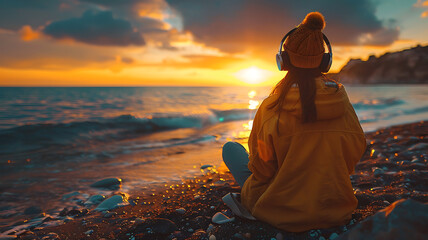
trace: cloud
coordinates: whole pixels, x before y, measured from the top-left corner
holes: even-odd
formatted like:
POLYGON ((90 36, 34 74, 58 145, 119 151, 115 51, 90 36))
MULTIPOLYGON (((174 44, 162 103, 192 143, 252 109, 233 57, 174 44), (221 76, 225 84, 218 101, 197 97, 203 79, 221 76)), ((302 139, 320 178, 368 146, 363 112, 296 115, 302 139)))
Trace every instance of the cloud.
POLYGON ((19 32, 20 32, 21 36, 21 40, 26 41, 31 41, 40 38, 41 36, 40 32, 36 31, 33 30, 30 25, 26 25, 22 27, 19 32))
MULTIPOLYGON (((420 8, 427 8, 428 6, 428 0, 422 1, 423 0, 418 0, 417 3, 414 4, 415 7, 420 8)), ((421 13, 421 18, 424 18, 428 17, 428 10, 425 11, 421 13)))
POLYGON ((384 26, 382 21, 376 17, 376 5, 370 0, 353 1, 349 0, 338 0, 320 1, 312 0, 292 1, 276 0, 268 1, 246 0, 219 0, 215 1, 185 0, 181 1, 167 0, 168 3, 180 13, 183 19, 184 29, 192 32, 197 40, 205 43, 209 46, 217 47, 228 52, 254 51, 262 54, 268 52, 269 56, 273 54, 271 49, 276 49, 281 38, 287 32, 302 21, 307 13, 313 11, 319 11, 324 14, 327 24, 325 32, 333 44, 345 46, 361 44, 360 38, 369 34, 373 37, 382 37, 382 41, 366 41, 362 44, 390 44, 399 36, 399 29, 392 27, 384 26))
POLYGON ((96 47, 86 44, 64 44, 58 41, 47 41, 42 38, 37 41, 20 41, 22 35, 16 32, 12 32, 7 34, 1 34, 0 39, 0 66, 4 68, 19 69, 59 70, 90 69, 108 69, 113 64, 117 63, 116 56, 120 55, 124 63, 134 64, 133 60, 130 59, 131 55, 127 52, 120 48, 102 47, 96 47))
POLYGON ((145 41, 139 32, 131 26, 131 23, 123 19, 115 18, 111 11, 94 11, 88 10, 79 18, 73 18, 52 22, 44 28, 43 33, 57 39, 71 39, 88 44, 110 46, 144 45, 145 41))
POLYGON ((398 40, 399 30, 397 29, 380 29, 378 31, 361 35, 360 39, 359 40, 362 45, 377 46, 383 46, 392 44, 397 38, 398 40))
POLYGON ((56 20, 54 19, 68 18, 73 16, 73 14, 79 13, 83 10, 74 4, 72 0, 64 0, 60 1, 56 0, 30 0, 32 1, 24 0, 0 0, 0 28, 17 31, 25 25, 28 25, 34 28, 44 25, 49 21, 56 20), (64 11, 67 9, 61 8, 61 4, 67 4, 71 6, 74 5, 73 11, 64 11))

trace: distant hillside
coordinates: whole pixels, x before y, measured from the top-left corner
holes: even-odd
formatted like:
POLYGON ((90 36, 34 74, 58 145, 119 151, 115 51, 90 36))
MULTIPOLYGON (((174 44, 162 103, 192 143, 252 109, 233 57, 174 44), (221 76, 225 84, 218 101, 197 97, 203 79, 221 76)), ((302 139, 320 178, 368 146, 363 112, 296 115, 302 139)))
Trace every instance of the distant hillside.
POLYGON ((367 61, 363 61, 360 59, 352 59, 343 67, 339 73, 332 77, 344 83, 375 84, 392 83, 397 84, 420 83, 428 83, 428 46, 419 46, 398 52, 387 53, 379 57, 372 56, 371 55, 367 61))

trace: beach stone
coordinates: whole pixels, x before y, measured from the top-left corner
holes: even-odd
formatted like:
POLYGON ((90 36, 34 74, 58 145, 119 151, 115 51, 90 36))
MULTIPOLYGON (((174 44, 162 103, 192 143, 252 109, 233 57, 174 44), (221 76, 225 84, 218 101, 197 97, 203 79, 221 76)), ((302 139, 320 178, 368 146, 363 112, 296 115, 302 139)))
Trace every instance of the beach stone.
POLYGON ((201 169, 212 168, 213 166, 214 165, 206 164, 204 165, 203 165, 200 167, 201 169))
POLYGON ((68 222, 72 221, 74 219, 72 218, 67 216, 67 218, 66 216, 63 220, 65 223, 68 222))
POLYGON ((95 230, 89 230, 84 233, 86 235, 91 235, 94 231, 95 230))
POLYGON ((408 150, 414 151, 417 150, 428 150, 428 143, 418 143, 414 145, 409 148, 408 150))
POLYGON ((67 199, 75 196, 80 195, 80 192, 77 191, 63 195, 62 200, 66 200, 67 199))
POLYGON ((42 222, 46 222, 54 220, 56 220, 50 216, 48 216, 42 220, 42 222))
POLYGON ((30 231, 26 231, 24 234, 20 235, 20 238, 24 240, 32 240, 37 239, 37 237, 34 232, 30 231))
POLYGON ((381 168, 376 167, 374 168, 373 169, 373 173, 375 177, 377 177, 383 174, 384 174, 385 170, 381 168))
POLYGON ((198 230, 194 233, 192 235, 192 239, 207 239, 208 237, 207 233, 204 231, 200 229, 201 230, 198 230))
POLYGON ((15 235, 6 235, 0 234, 0 240, 13 240, 17 238, 17 236, 15 235))
POLYGON ((276 236, 276 240, 283 240, 284 238, 283 234, 281 233, 277 233, 276 236))
POLYGON ((333 240, 337 238, 338 236, 338 234, 337 233, 333 233, 329 236, 329 240, 333 240))
POLYGON ((115 212, 109 212, 105 213, 103 217, 106 218, 110 218, 117 215, 117 213, 115 212))
POLYGON ((121 185, 122 181, 120 178, 108 178, 96 182, 90 185, 90 187, 97 188, 101 188, 113 190, 119 189, 121 185))
POLYGON ((212 222, 218 224, 222 224, 230 222, 232 222, 236 219, 234 217, 230 218, 228 217, 224 214, 220 212, 217 212, 212 218, 212 222))
POLYGON ((42 210, 40 207, 36 206, 31 206, 29 207, 24 210, 24 214, 27 215, 39 214, 43 211, 42 210))
POLYGON ((382 187, 374 187, 369 189, 371 190, 369 191, 374 191, 383 190, 386 188, 382 187))
POLYGON ((121 206, 125 205, 127 201, 124 199, 122 195, 115 195, 105 200, 98 205, 96 209, 95 207, 95 211, 107 211, 115 208, 121 206))
POLYGON ((186 213, 186 210, 183 208, 179 208, 175 210, 177 213, 182 214, 186 213))
POLYGON ((59 239, 59 235, 58 234, 54 232, 51 232, 49 233, 42 238, 43 239, 59 239))
POLYGON ((214 225, 213 224, 209 224, 209 226, 207 228, 206 232, 209 233, 214 229, 214 225))
POLYGON ((367 218, 356 225, 345 234, 341 235, 339 239, 417 239, 424 239, 427 235, 428 209, 428 204, 424 204, 411 199, 402 199, 397 201, 396 201, 386 208, 381 210, 374 215, 367 218))
POLYGON ((143 218, 137 218, 136 217, 135 222, 136 225, 141 224, 145 222, 145 219, 143 218))
POLYGON ((91 205, 98 204, 104 200, 105 198, 105 196, 101 195, 94 195, 90 197, 84 204, 85 205, 91 205))
POLYGON ((215 235, 211 235, 209 238, 209 240, 216 240, 216 239, 215 235))
POLYGON ((145 223, 140 224, 136 227, 136 231, 139 232, 143 232, 147 230, 145 229, 150 229, 154 233, 165 235, 169 234, 177 230, 177 227, 175 223, 168 219, 160 218, 154 218, 152 219, 146 219, 145 223))
POLYGON ((67 208, 63 208, 63 210, 59 213, 60 214, 58 215, 63 217, 67 215, 68 211, 68 209, 67 208))
POLYGON ((70 210, 67 214, 69 216, 73 216, 80 215, 82 212, 80 210, 76 209, 74 209, 70 210))

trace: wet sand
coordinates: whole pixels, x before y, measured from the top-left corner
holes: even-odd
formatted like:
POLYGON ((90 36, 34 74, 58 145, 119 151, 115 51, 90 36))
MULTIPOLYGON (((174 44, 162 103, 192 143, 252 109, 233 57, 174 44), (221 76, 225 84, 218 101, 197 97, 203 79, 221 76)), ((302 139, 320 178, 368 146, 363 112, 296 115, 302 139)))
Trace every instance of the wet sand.
MULTIPOLYGON (((44 216, 40 214, 41 223, 19 232, 8 232, 9 236, 18 235, 18 239, 160 239, 321 239, 334 238, 351 228, 357 223, 380 210, 388 206, 396 200, 410 198, 424 203, 428 203, 428 142, 427 138, 428 130, 428 122, 420 122, 390 127, 366 134, 368 145, 366 152, 356 168, 356 172, 351 177, 356 196, 359 202, 351 220, 347 225, 329 229, 316 230, 300 233, 291 233, 282 231, 260 221, 252 221, 235 217, 234 221, 220 225, 212 223, 212 217, 218 212, 222 212, 229 217, 234 217, 233 213, 221 201, 222 196, 230 192, 239 192, 240 189, 229 172, 224 169, 204 168, 201 176, 186 180, 172 182, 144 192, 124 195, 130 205, 103 212, 98 212, 83 206, 73 210, 68 208, 62 212, 62 216, 44 216), (57 226, 49 226, 64 222, 64 218, 70 219, 67 223, 57 226)), ((111 194, 121 195, 120 189, 111 194)))

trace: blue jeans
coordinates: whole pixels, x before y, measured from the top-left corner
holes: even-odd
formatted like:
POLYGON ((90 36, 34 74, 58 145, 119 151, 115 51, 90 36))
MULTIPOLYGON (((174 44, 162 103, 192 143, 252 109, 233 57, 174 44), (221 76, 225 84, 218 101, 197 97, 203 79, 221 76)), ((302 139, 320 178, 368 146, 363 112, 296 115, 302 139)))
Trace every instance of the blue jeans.
POLYGON ((223 145, 222 157, 224 162, 229 169, 237 183, 242 187, 247 179, 252 173, 248 168, 249 156, 245 148, 240 144, 236 142, 228 142, 223 145))

